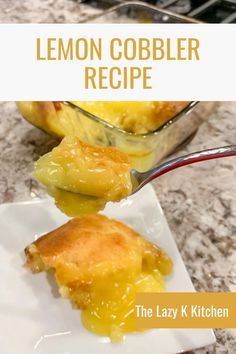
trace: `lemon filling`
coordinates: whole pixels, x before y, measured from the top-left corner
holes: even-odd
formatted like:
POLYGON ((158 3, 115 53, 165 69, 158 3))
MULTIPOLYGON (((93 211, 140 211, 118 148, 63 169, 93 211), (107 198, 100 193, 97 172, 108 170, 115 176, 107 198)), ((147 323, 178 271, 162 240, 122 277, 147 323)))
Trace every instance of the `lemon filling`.
POLYGON ((109 336, 112 342, 121 342, 125 333, 134 332, 136 331, 135 309, 135 295, 139 292, 164 292, 164 281, 161 273, 157 270, 154 271, 147 273, 143 272, 133 277, 128 277, 109 279, 109 282, 102 281, 94 285, 91 295, 91 301, 86 309, 82 310, 82 323, 88 330, 98 335, 109 336))
MULTIPOLYGON (((91 332, 97 335, 110 337, 111 342, 115 343, 123 341, 125 333, 136 332, 135 302, 136 294, 140 292, 165 292, 165 286, 164 276, 170 273, 172 269, 172 263, 168 256, 162 251, 157 254, 153 249, 148 251, 142 259, 141 266, 137 257, 129 270, 123 270, 112 272, 110 268, 106 269, 104 264, 97 267, 96 272, 100 276, 93 276, 89 284, 80 285, 79 288, 73 287, 61 290, 61 295, 70 299, 76 308, 81 309, 81 317, 83 325, 91 332)), ((60 276, 56 278, 60 285, 60 276)))

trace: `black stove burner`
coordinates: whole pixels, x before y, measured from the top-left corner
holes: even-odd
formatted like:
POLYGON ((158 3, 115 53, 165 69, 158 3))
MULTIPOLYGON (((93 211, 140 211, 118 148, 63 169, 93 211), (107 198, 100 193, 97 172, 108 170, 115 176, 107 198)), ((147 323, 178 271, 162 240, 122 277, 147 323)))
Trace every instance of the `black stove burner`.
POLYGON ((235 23, 236 19, 236 0, 210 0, 206 1, 202 0, 160 0, 155 3, 163 8, 167 8, 172 11, 186 15, 197 19, 204 22, 215 23, 235 23))
POLYGON ((231 23, 235 21, 236 15, 236 1, 230 0, 223 0, 225 1, 219 0, 209 0, 200 6, 194 9, 187 14, 192 17, 193 17, 205 22, 214 23, 221 23, 219 22, 231 23))
MULTIPOLYGON (((209 1, 201 0, 141 0, 150 4, 157 5, 158 7, 167 9, 173 12, 197 19, 204 22, 213 23, 236 23, 236 0, 207 0, 209 1)), ((82 2, 86 2, 95 3, 97 6, 101 6, 105 9, 110 7, 114 5, 123 3, 126 0, 107 0, 93 1, 79 0, 82 2)))

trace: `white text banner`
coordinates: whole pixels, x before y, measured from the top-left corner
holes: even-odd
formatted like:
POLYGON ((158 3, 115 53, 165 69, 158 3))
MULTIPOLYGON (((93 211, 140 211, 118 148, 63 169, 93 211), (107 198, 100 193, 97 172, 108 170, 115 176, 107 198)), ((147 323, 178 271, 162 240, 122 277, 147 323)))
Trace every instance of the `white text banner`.
POLYGON ((236 100, 236 26, 228 24, 215 25, 210 24, 33 24, 0 24, 0 44, 1 48, 0 63, 0 100, 119 100, 219 100, 236 100))

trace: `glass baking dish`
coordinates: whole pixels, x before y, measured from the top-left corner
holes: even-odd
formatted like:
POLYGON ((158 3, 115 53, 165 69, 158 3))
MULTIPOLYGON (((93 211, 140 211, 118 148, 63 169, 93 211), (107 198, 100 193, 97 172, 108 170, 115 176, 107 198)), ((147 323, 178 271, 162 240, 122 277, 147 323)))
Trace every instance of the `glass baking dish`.
POLYGON ((114 146, 128 154, 132 158, 135 168, 140 171, 146 171, 155 165, 172 152, 190 136, 194 133, 203 120, 206 119, 214 104, 213 102, 192 102, 178 114, 157 130, 146 134, 139 134, 131 133, 116 127, 102 119, 68 102, 62 104, 67 106, 67 113, 77 115, 79 125, 76 129, 76 134, 83 140, 93 144, 108 146, 114 146))
MULTIPOLYGON (((94 122, 93 127, 97 132, 94 136, 89 134, 83 133, 90 142, 106 145, 110 145, 115 146, 128 153, 132 158, 137 169, 141 171, 146 171, 159 162, 166 156, 172 152, 191 135, 195 132, 204 119, 208 117, 209 113, 213 108, 215 104, 212 102, 191 102, 188 106, 161 127, 155 131, 147 134, 136 134, 123 131, 107 123, 99 117, 95 117, 82 109, 77 107, 73 107, 77 112, 80 119, 89 119, 94 122)), ((199 23, 196 20, 179 15, 174 14, 168 11, 145 3, 131 1, 115 6, 100 14, 89 18, 83 21, 89 23, 199 23)))
POLYGON ((193 134, 204 119, 206 119, 214 104, 213 102, 205 103, 191 102, 181 112, 155 131, 150 133, 142 134, 131 133, 116 127, 99 117, 92 114, 70 102, 18 102, 18 107, 23 117, 38 127, 50 134, 56 136, 60 139, 67 135, 76 135, 82 140, 92 144, 106 146, 114 146, 128 154, 132 159, 135 168, 140 171, 145 171, 149 169, 160 161, 166 156, 172 152, 192 134, 193 134))
MULTIPOLYGON (((114 146, 130 155, 134 163, 134 167, 140 171, 146 171, 162 160, 166 156, 172 152, 189 137, 195 132, 203 120, 207 118, 214 105, 214 102, 192 102, 184 109, 155 131, 145 134, 141 134, 131 133, 116 127, 106 121, 101 117, 96 116, 81 108, 69 102, 62 102, 50 103, 56 107, 51 109, 51 120, 55 122, 60 119, 70 120, 70 128, 66 127, 63 132, 59 131, 54 123, 54 127, 53 131, 59 138, 66 134, 75 133, 83 140, 92 144, 96 144, 106 146, 114 146), (60 116, 65 118, 58 118, 60 116)), ((137 2, 129 2, 114 7, 104 12, 100 15, 87 19, 86 22, 91 23, 122 23, 126 22, 145 23, 194 23, 197 21, 180 16, 172 14, 168 11, 159 9, 153 6, 137 2)), ((47 106, 46 111, 44 108, 42 115, 48 110, 50 102, 38 103, 47 106)), ((27 120, 27 117, 19 106, 21 113, 27 120)), ((52 133, 52 131, 45 129, 47 132, 52 133)))

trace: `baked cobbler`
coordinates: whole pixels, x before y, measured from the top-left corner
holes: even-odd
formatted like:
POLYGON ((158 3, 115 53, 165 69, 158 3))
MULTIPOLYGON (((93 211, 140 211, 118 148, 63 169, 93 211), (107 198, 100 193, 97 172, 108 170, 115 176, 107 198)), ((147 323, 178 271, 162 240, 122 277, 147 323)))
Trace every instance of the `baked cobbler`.
POLYGON ((131 163, 128 156, 117 149, 112 147, 101 147, 88 144, 81 141, 75 136, 66 136, 61 143, 50 152, 41 157, 35 164, 35 175, 38 180, 46 186, 49 193, 55 198, 56 204, 63 212, 70 216, 79 216, 85 214, 96 212, 104 208, 105 204, 109 201, 118 201, 126 197, 131 193, 132 189, 131 177, 130 173, 131 169, 131 163))
POLYGON ((97 116, 117 127, 129 132, 140 134, 152 132, 159 128, 172 118, 190 103, 188 102, 175 102, 153 101, 74 101, 72 103, 97 116))
MULTIPOLYGON (((187 106, 190 102, 182 101, 170 101, 168 102, 162 101, 80 101, 71 101, 74 105, 78 106, 117 127, 129 132, 140 134, 152 132, 159 128, 187 106)), ((81 124, 85 125, 89 125, 88 120, 80 121, 76 112, 67 105, 60 102, 29 102, 21 101, 16 103, 23 116, 32 123, 48 132, 56 135, 60 138, 69 135, 80 134, 81 124)))
POLYGON ((172 262, 165 252, 156 245, 146 240, 134 230, 120 222, 98 214, 73 219, 57 229, 39 238, 25 249, 26 259, 26 265, 34 272, 53 270, 55 275, 55 279, 59 287, 60 294, 64 297, 70 299, 75 307, 82 310, 82 322, 87 329, 99 335, 110 336, 112 342, 117 342, 122 340, 124 333, 136 331, 134 310, 135 302, 135 293, 140 292, 164 292, 164 276, 169 274, 172 269, 172 262))

